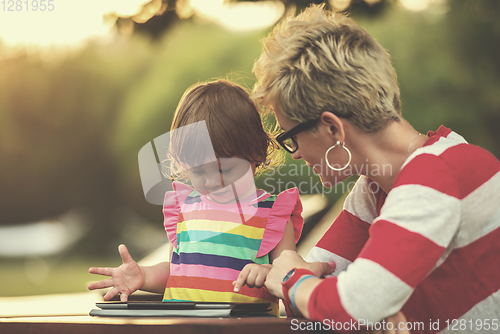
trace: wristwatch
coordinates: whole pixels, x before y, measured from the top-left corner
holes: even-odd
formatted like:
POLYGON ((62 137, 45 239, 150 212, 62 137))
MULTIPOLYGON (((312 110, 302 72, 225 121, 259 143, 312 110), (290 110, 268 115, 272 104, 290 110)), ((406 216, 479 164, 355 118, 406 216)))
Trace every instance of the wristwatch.
POLYGON ((290 304, 292 304, 288 294, 289 291, 293 286, 302 276, 307 275, 311 275, 315 276, 315 274, 311 271, 307 269, 299 268, 295 268, 291 270, 283 277, 281 284, 282 284, 283 299, 290 304))
POLYGON ((296 269, 294 268, 290 270, 283 278, 281 284, 285 284, 293 275, 296 269))

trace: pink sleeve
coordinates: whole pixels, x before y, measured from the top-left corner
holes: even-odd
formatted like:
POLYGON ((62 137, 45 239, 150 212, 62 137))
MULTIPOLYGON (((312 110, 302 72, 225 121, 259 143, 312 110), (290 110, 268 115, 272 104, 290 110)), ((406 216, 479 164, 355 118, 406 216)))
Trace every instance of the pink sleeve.
POLYGON ((290 222, 293 224, 295 235, 295 243, 299 240, 304 222, 302 215, 302 206, 297 188, 291 188, 279 194, 276 199, 271 210, 261 244, 257 257, 263 256, 269 253, 281 240, 287 223, 290 222))
POLYGON ((163 207, 164 222, 164 226, 168 237, 170 241, 174 248, 177 248, 177 225, 180 213, 181 213, 181 206, 187 197, 192 191, 192 188, 184 184, 176 182, 173 182, 173 186, 174 190, 166 193, 165 195, 163 207))

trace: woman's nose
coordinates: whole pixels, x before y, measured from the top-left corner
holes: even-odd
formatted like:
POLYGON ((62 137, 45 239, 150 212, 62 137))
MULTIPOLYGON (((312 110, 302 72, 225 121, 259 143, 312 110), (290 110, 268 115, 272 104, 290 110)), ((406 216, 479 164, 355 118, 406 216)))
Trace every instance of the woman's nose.
POLYGON ((300 152, 298 148, 294 153, 291 154, 291 155, 294 160, 298 160, 302 158, 300 152))

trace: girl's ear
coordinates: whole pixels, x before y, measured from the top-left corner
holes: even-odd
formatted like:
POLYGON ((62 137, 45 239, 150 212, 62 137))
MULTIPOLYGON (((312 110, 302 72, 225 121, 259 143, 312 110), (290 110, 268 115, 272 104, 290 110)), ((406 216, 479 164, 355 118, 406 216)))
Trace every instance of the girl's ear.
POLYGON ((321 114, 320 121, 327 127, 328 135, 332 137, 336 141, 340 141, 341 143, 345 141, 345 134, 344 127, 343 123, 340 118, 331 112, 326 111, 321 114))

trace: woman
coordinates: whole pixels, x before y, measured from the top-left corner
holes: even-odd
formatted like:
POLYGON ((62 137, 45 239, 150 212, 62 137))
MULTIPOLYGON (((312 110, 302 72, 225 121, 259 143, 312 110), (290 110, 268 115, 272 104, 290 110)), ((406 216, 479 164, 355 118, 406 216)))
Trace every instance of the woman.
POLYGON ((271 293, 286 300, 307 318, 325 322, 338 331, 355 331, 361 328, 378 329, 376 322, 400 311, 406 316, 406 321, 390 323, 399 330, 409 330, 413 333, 482 333, 486 330, 498 331, 500 312, 500 242, 500 162, 485 150, 469 144, 459 135, 444 127, 426 135, 418 133, 401 115, 399 93, 396 76, 388 55, 375 39, 351 20, 338 13, 327 13, 322 6, 313 6, 275 28, 272 34, 263 41, 263 52, 253 68, 258 79, 252 97, 273 111, 283 132, 276 140, 296 159, 303 159, 318 174, 326 187, 330 187, 352 175, 361 175, 345 202, 343 211, 311 252, 308 261, 336 261, 337 267, 332 277, 320 278, 329 266, 307 262, 291 252, 284 252, 275 260, 265 284, 271 293), (369 325, 357 328, 353 323, 369 325))

